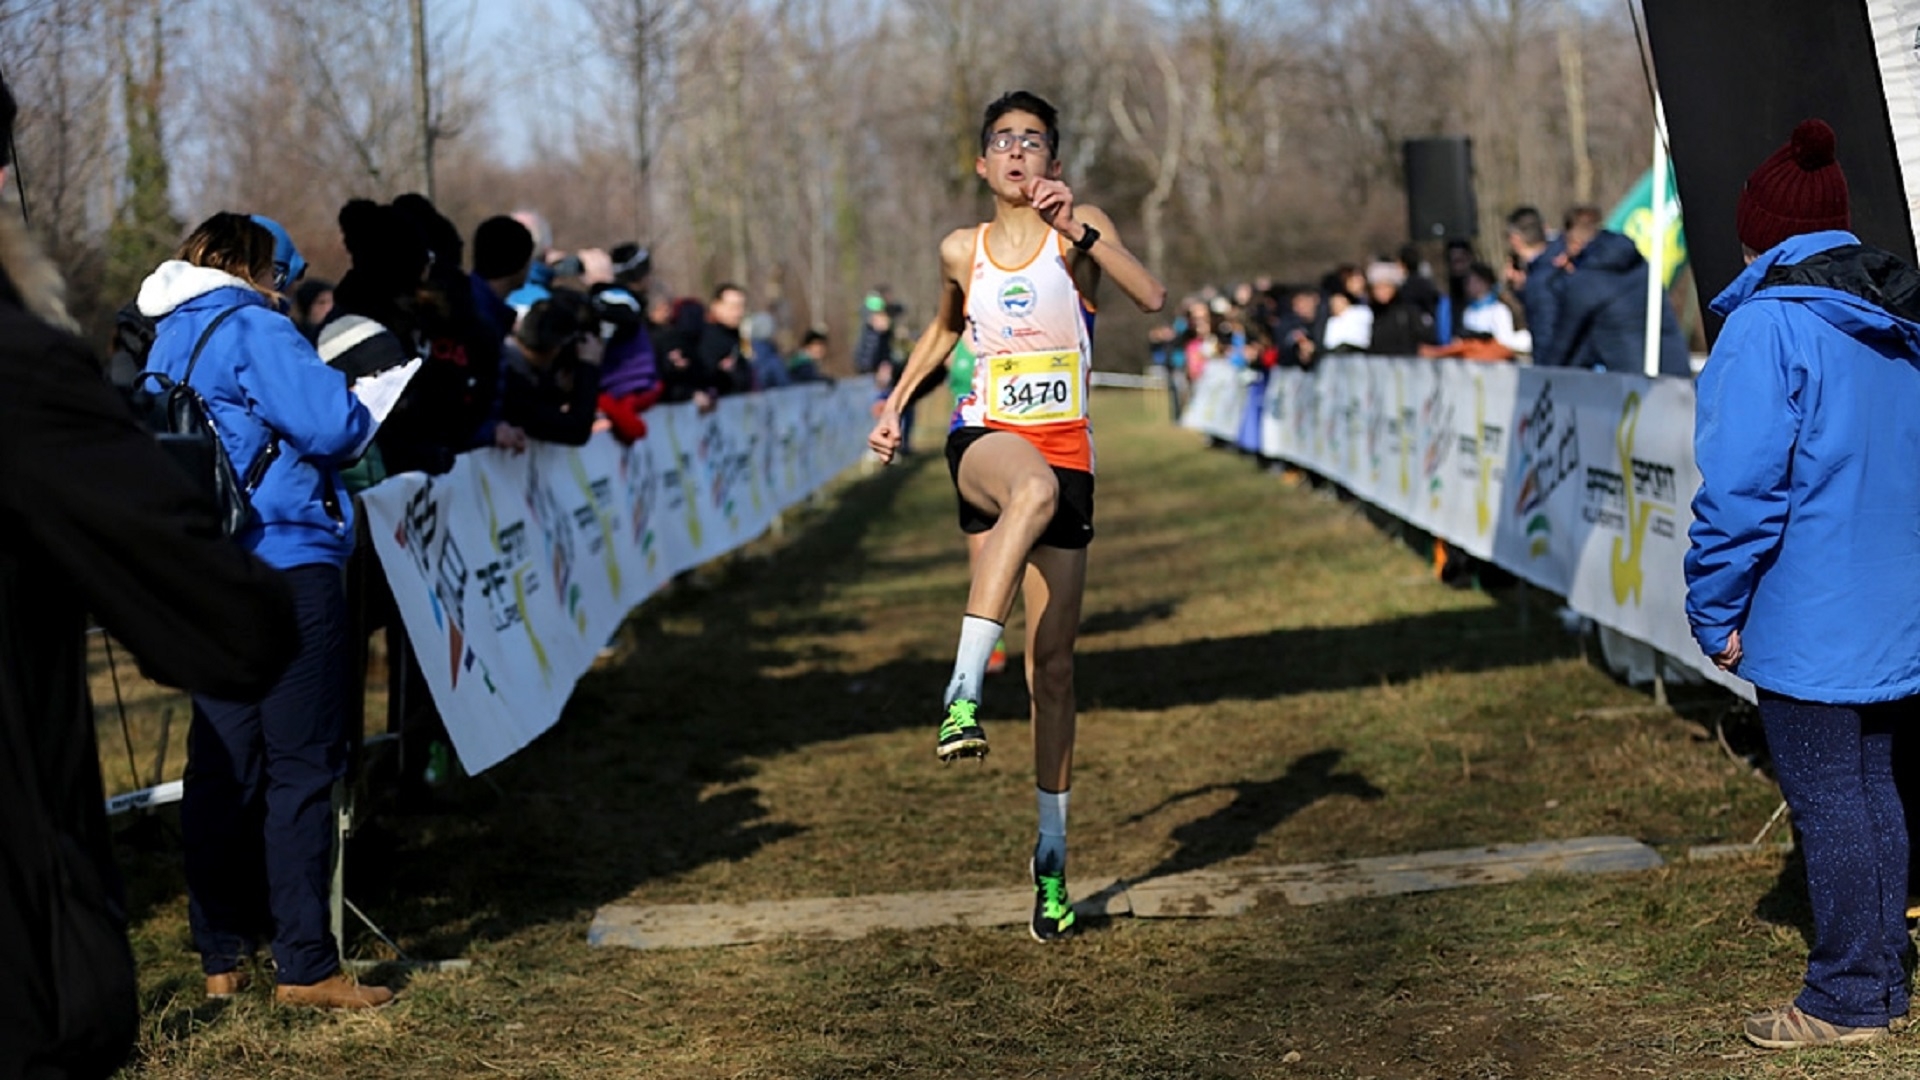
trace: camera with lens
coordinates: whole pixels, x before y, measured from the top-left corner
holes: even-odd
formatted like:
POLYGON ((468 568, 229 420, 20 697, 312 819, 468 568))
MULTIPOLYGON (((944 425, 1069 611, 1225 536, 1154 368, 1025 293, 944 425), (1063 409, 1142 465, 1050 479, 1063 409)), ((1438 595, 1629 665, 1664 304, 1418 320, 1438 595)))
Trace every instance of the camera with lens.
MULTIPOLYGON (((607 250, 614 282, 619 284, 633 286, 644 280, 651 270, 651 258, 649 249, 634 242, 623 242, 607 250)), ((552 264, 553 275, 557 278, 579 277, 585 273, 585 264, 580 252, 575 251, 567 254, 552 264)))

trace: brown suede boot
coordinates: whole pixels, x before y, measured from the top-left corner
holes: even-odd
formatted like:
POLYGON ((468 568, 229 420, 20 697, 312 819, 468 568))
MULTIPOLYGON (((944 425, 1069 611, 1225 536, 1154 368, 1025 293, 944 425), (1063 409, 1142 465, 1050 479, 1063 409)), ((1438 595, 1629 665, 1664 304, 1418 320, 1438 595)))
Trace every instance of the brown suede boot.
POLYGON ((311 985, 278 984, 274 997, 278 1004, 304 1006, 323 1009, 369 1009, 382 1007, 392 1002, 395 996, 392 990, 382 987, 360 985, 343 972, 337 971, 331 976, 311 985))
POLYGON ((206 996, 212 1000, 229 999, 243 992, 250 986, 251 980, 250 975, 245 970, 237 969, 232 971, 206 976, 206 996))

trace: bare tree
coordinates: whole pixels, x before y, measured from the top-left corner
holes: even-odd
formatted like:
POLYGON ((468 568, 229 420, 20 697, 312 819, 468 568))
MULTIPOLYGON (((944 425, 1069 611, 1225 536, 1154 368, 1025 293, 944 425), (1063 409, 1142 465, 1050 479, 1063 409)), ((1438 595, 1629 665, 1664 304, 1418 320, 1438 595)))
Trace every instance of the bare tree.
POLYGON ((432 75, 427 115, 436 202, 461 226, 524 204, 546 210, 564 247, 640 239, 677 292, 703 295, 719 277, 738 279, 797 328, 823 323, 847 340, 867 287, 891 283, 919 322, 937 296, 932 253, 940 236, 989 210, 973 171, 981 106, 1002 91, 1025 86, 1063 106, 1062 165, 1177 290, 1267 272, 1301 278, 1406 240, 1400 143, 1410 137, 1462 133, 1475 139, 1482 220, 1495 221, 1518 201, 1549 209, 1621 192, 1641 174, 1650 130, 1648 99, 1631 30, 1608 14, 1558 0, 1200 0, 575 0, 595 35, 571 34, 560 18, 521 28, 477 77, 471 0, 193 0, 193 19, 169 14, 186 0, 0 0, 0 54, 23 105, 19 154, 36 222, 75 281, 79 312, 112 310, 103 288, 109 229, 143 199, 141 217, 195 220, 216 207, 243 208, 279 217, 321 269, 343 265, 333 215, 348 196, 388 197, 425 181, 412 51, 403 29, 415 5, 426 18, 432 75), (162 185, 130 180, 136 159, 147 176, 167 175, 162 185), (523 139, 502 153, 502 130, 523 139))

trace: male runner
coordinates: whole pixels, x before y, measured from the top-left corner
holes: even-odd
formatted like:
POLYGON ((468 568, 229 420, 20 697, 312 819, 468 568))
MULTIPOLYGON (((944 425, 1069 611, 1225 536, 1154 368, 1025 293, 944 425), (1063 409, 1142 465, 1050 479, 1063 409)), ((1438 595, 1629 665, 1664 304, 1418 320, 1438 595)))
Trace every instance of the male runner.
POLYGON ((1021 579, 1027 614, 1026 664, 1030 691, 1040 823, 1031 869, 1037 897, 1029 931, 1041 942, 1064 936, 1075 924, 1065 885, 1065 831, 1075 724, 1073 657, 1093 523, 1094 458, 1087 409, 1094 293, 1103 273, 1146 312, 1160 309, 1165 287, 1125 248, 1106 213, 1079 205, 1059 175, 1057 110, 1034 94, 1016 90, 986 107, 976 170, 996 199, 991 223, 950 233, 941 243, 942 285, 938 314, 917 343, 870 436, 870 447, 887 462, 901 445, 900 412, 964 334, 978 358, 971 392, 957 408, 947 446, 963 532, 986 535, 978 549, 937 751, 942 760, 984 756, 988 745, 976 719, 984 668, 1011 608, 1017 578, 1021 579))

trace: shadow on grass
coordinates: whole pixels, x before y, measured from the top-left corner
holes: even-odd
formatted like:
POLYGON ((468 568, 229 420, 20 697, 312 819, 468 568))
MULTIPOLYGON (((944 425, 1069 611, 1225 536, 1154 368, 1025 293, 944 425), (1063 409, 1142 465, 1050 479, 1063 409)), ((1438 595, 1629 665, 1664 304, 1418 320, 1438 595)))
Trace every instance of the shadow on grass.
POLYGON ((1772 925, 1791 927, 1799 933, 1808 949, 1814 945, 1813 917, 1808 894, 1803 851, 1797 842, 1782 864, 1781 869, 1768 891, 1756 900, 1753 912, 1755 918, 1772 925))
POLYGON ((1175 852, 1136 879, 1140 881, 1201 869, 1253 851, 1261 837, 1299 812, 1327 797, 1344 796, 1375 802, 1386 794, 1358 773, 1332 771, 1345 755, 1344 749, 1324 749, 1298 757, 1281 776, 1266 780, 1208 784, 1181 792, 1124 820, 1122 824, 1135 824, 1180 802, 1219 791, 1233 791, 1233 801, 1212 814, 1176 827, 1170 835, 1180 846, 1175 852))
MULTIPOLYGON (((623 630, 631 660, 587 676, 554 730, 480 779, 451 786, 435 814, 376 813, 349 844, 347 894, 417 959, 460 957, 477 940, 498 940, 528 927, 574 922, 645 883, 740 859, 802 831, 794 823, 771 820, 753 780, 753 760, 822 742, 925 725, 931 743, 938 694, 949 673, 945 659, 909 657, 864 665, 832 643, 796 648, 791 640, 859 628, 858 619, 820 613, 821 600, 842 585, 930 561, 959 565, 959 545, 936 561, 892 552, 869 535, 895 518, 888 509, 933 457, 910 461, 843 490, 832 508, 798 524, 771 557, 743 557, 701 573, 702 584, 649 601, 623 630)), ((1558 633, 1526 632, 1509 603, 1340 627, 1278 629, 1260 633, 1088 651, 1076 661, 1083 707, 1146 711, 1386 684, 1440 672, 1488 671, 1574 655, 1578 646, 1558 633)), ((1284 776, 1232 783, 1233 805, 1174 833, 1182 847, 1154 873, 1196 868, 1250 850, 1260 835, 1314 801, 1334 794, 1376 799, 1378 791, 1361 776, 1335 772, 1341 750, 1302 757, 1284 776)), ((145 908, 179 895, 177 840, 172 851, 133 860, 135 901, 145 908)), ((1114 632, 1169 618, 1174 606, 1160 602, 1089 617, 1093 632, 1114 632)), ((1005 676, 988 688, 994 715, 1026 711, 1018 676, 1005 676)), ((349 951, 363 955, 370 938, 354 932, 349 951)))

